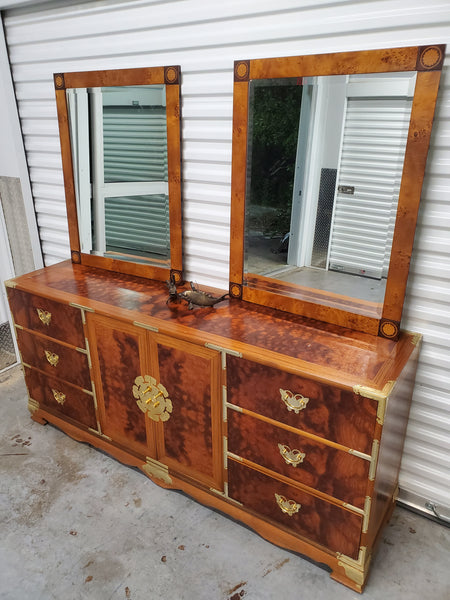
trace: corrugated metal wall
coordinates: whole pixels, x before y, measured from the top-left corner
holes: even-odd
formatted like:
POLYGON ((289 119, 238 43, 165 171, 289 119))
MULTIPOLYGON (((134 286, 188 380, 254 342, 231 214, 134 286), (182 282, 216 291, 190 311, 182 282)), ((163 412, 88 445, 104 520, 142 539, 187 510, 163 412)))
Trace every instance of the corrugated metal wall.
MULTIPOLYGON (((201 283, 227 288, 228 274, 232 117, 233 60, 241 59, 450 42, 450 5, 448 0, 302 0, 230 0, 226 2, 141 0, 125 2, 109 0, 67 6, 62 2, 42 11, 18 9, 5 14, 5 26, 46 264, 69 257, 62 176, 52 72, 180 64, 182 69, 184 239, 187 276, 201 283)), ((450 57, 447 53, 426 177, 403 326, 425 334, 401 478, 403 498, 427 498, 450 508, 448 473, 450 450, 450 307, 450 85, 448 73, 450 57)))

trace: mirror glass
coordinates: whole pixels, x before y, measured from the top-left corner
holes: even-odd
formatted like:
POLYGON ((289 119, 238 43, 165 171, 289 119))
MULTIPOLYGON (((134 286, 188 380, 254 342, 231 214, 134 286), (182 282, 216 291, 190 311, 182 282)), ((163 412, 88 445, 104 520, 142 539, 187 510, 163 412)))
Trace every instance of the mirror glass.
POLYGON ((66 96, 68 109, 80 247, 82 253, 159 266, 170 266, 170 234, 166 99, 165 84, 155 84, 67 89, 66 96))
POLYGON ((247 174, 245 200, 244 286, 271 280, 358 299, 376 306, 381 314, 389 263, 417 72, 386 73, 250 80, 247 147, 247 174))

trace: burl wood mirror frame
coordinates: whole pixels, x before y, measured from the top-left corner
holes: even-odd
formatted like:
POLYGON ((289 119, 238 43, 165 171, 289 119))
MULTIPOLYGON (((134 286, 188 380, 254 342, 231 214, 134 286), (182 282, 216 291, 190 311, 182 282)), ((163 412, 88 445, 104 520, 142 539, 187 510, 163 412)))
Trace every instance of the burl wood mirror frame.
POLYGON ((182 282, 182 221, 181 188, 180 81, 180 66, 175 66, 95 71, 87 72, 56 73, 54 79, 60 137, 72 263, 85 265, 158 280, 168 280, 171 276, 176 283, 182 282), (76 201, 68 109, 66 90, 70 88, 89 88, 119 86, 158 85, 165 85, 166 104, 168 177, 169 214, 170 226, 170 267, 118 259, 109 257, 92 255, 81 251, 76 201))
POLYGON ((236 298, 392 339, 398 338, 422 186, 435 106, 445 49, 444 45, 427 46, 266 59, 235 61, 234 76, 231 228, 230 274, 230 296, 236 298), (415 91, 413 100, 388 274, 384 301, 375 307, 366 302, 310 288, 301 287, 251 274, 246 279, 244 274, 245 210, 247 174, 247 139, 249 120, 249 82, 256 79, 313 77, 333 75, 408 72, 417 72, 415 91))

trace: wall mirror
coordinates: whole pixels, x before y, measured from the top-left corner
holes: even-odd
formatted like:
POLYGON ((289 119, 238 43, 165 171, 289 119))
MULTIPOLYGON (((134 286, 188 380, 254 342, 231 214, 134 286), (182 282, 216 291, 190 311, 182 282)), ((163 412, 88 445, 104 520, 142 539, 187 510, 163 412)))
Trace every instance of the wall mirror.
POLYGON ((178 66, 59 74, 54 76, 59 122, 72 260, 74 262, 157 279, 168 279, 171 274, 178 283, 182 278, 180 119, 180 70, 178 66))
POLYGON ((230 293, 233 297, 395 339, 398 334, 431 129, 444 52, 444 46, 419 47, 243 61, 236 61, 234 85, 230 293))

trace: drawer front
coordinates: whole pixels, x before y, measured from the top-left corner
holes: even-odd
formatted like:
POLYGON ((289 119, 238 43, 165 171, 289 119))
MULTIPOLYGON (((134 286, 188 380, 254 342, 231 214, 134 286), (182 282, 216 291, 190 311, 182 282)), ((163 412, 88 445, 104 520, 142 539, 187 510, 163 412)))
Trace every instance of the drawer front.
POLYGON ((91 390, 91 383, 87 355, 76 350, 23 330, 17 329, 17 339, 23 362, 35 367, 45 372, 50 375, 67 381, 84 389, 91 390))
POLYGON ((85 348, 85 339, 80 309, 8 287, 8 297, 11 310, 16 324, 78 347, 85 348))
POLYGON ((44 374, 31 368, 25 367, 24 370, 26 382, 30 397, 38 402, 42 408, 62 417, 67 417, 92 429, 97 429, 97 422, 93 396, 84 392, 80 389, 71 385, 64 381, 44 374))
POLYGON ((288 431, 247 415, 229 409, 228 414, 228 450, 241 457, 329 495, 359 508, 363 509, 366 492, 369 467, 368 461, 345 452, 288 431))
POLYGON ((247 360, 229 356, 227 360, 227 396, 228 402, 262 415, 370 455, 376 421, 377 401, 355 395, 351 392, 332 387, 247 360), (302 407, 302 397, 308 400, 302 407), (285 402, 280 391, 284 390, 285 402))
POLYGON ((230 460, 228 466, 228 490, 229 496, 243 504, 245 508, 249 509, 275 523, 283 526, 291 532, 298 534, 329 549, 334 552, 340 552, 357 560, 359 551, 362 522, 362 517, 290 486, 279 482, 257 471, 230 460), (291 515, 283 511, 278 502, 289 510, 297 511, 291 515), (281 496, 277 501, 276 495, 281 496))

